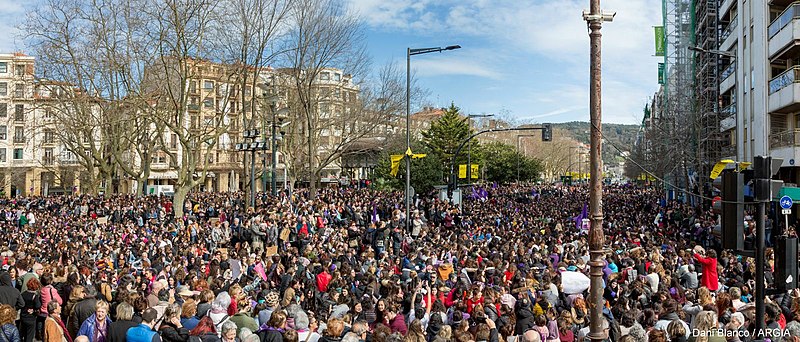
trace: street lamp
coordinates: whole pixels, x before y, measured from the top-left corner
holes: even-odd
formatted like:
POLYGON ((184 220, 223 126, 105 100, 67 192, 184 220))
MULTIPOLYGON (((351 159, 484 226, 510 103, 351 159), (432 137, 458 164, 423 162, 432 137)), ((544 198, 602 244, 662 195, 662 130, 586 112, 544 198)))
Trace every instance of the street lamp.
MULTIPOLYGON (((277 144, 278 140, 282 140, 282 136, 277 138, 277 129, 282 128, 291 122, 283 122, 286 118, 289 111, 286 107, 277 110, 278 102, 280 99, 276 88, 276 84, 272 77, 272 87, 265 83, 258 84, 264 93, 263 99, 269 103, 270 109, 272 114, 272 118, 270 122, 271 132, 271 176, 271 192, 272 196, 277 196, 277 183, 276 179, 277 159, 277 144)), ((264 154, 262 179, 263 183, 263 191, 266 191, 267 186, 266 173, 266 154, 264 154)), ((266 128, 266 122, 262 122, 262 128, 266 128)), ((263 133, 266 135, 266 131, 263 133)))
POLYGON ((235 146, 236 151, 243 152, 250 151, 252 155, 251 159, 250 182, 250 206, 255 208, 255 151, 263 148, 267 145, 263 142, 256 141, 259 135, 259 129, 248 129, 243 132, 243 138, 246 140, 241 143, 237 143, 235 146), (252 140, 252 142, 247 142, 247 140, 252 140))
MULTIPOLYGON (((415 55, 453 50, 462 48, 460 45, 452 45, 444 47, 424 48, 407 48, 407 71, 406 94, 406 135, 407 147, 406 151, 410 150, 410 79, 410 65, 411 56, 415 55)), ((406 172, 405 197, 406 231, 410 231, 410 169, 411 165, 410 160, 410 156, 406 156, 406 172)))
MULTIPOLYGON (((468 134, 471 134, 471 126, 472 118, 484 118, 493 117, 495 114, 467 114, 468 128, 468 134)), ((472 170, 471 163, 471 142, 468 146, 468 150, 467 173, 467 182, 472 182, 471 171, 472 170)))
POLYGON ((521 154, 520 155, 517 159, 517 175, 516 179, 518 184, 520 181, 520 160, 524 156, 520 153, 521 147, 521 138, 526 137, 535 137, 535 135, 518 135, 517 138, 517 152, 521 154))

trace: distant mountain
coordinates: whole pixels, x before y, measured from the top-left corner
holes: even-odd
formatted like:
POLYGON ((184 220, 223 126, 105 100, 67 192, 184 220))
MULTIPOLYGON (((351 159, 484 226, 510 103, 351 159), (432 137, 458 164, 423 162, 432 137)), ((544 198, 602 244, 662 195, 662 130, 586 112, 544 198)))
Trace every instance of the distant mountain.
MULTIPOLYGON (((604 123, 602 126, 602 132, 603 138, 607 141, 603 145, 602 151, 604 164, 611 166, 615 166, 624 160, 620 155, 620 151, 613 146, 617 146, 620 150, 630 152, 635 141, 637 133, 639 129, 639 125, 632 125, 604 123)), ((590 123, 573 121, 575 122, 557 123, 553 124, 554 128, 562 131, 565 136, 568 136, 582 143, 589 144, 590 140, 590 123)))

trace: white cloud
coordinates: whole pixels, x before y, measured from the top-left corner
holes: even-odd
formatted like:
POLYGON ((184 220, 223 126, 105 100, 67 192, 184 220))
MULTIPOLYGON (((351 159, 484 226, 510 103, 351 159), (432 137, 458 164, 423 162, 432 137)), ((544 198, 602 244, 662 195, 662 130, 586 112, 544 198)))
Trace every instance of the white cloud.
MULTIPOLYGON (((586 22, 582 19, 582 11, 588 7, 587 0, 531 1, 501 0, 457 0, 423 1, 397 0, 389 2, 378 0, 350 0, 351 6, 360 12, 371 27, 390 31, 395 30, 426 36, 435 36, 444 34, 477 38, 491 42, 493 46, 483 46, 494 54, 505 54, 510 60, 507 72, 513 72, 514 68, 524 67, 528 60, 536 58, 541 64, 552 65, 551 70, 560 70, 560 80, 564 86, 536 103, 543 104, 550 102, 551 111, 558 110, 558 103, 588 104, 589 38, 586 22)), ((652 26, 661 24, 661 2, 657 0, 603 0, 603 10, 618 12, 614 21, 603 25, 602 33, 604 97, 604 119, 638 124, 643 104, 656 88, 656 67, 659 60, 652 56, 654 48, 652 26)), ((503 72, 496 69, 485 77, 503 72)))
POLYGON ((433 59, 422 59, 412 61, 412 67, 419 76, 427 77, 432 76, 453 75, 472 76, 483 77, 497 80, 501 79, 501 74, 489 67, 474 62, 453 58, 444 59, 438 58, 433 59))
POLYGON ((0 53, 7 53, 22 50, 24 46, 21 41, 21 32, 14 26, 21 22, 21 19, 25 17, 26 10, 21 1, 17 0, 0 0, 0 8, 3 8, 0 12, 0 32, 4 32, 0 36, 0 53))

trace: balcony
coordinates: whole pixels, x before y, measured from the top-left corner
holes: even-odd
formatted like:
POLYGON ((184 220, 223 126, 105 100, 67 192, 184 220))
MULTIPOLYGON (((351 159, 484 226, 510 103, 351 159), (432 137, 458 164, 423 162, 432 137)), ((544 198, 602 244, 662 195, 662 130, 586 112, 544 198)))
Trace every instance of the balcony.
POLYGON ((800 159, 800 154, 799 156, 797 147, 800 146, 800 129, 796 129, 772 134, 769 137, 770 155, 775 158, 781 158, 786 161, 800 159))
POLYGON ((733 43, 735 36, 736 37, 735 31, 738 25, 738 16, 733 18, 725 29, 721 32, 720 37, 720 50, 729 50, 733 43), (727 39, 733 35, 734 38, 727 39))
POLYGON ((795 2, 788 7, 769 25, 768 30, 769 43, 768 44, 768 52, 769 58, 773 60, 779 58, 786 59, 790 59, 800 53, 800 19, 800 2, 795 2))
POLYGON ((734 4, 738 1, 735 0, 720 0, 719 3, 718 14, 722 15, 726 14, 729 11, 733 4, 734 4))
POLYGON ((774 112, 781 113, 791 113, 800 110, 800 66, 794 66, 777 76, 771 79, 769 83, 769 100, 768 108, 770 113, 774 112))
POLYGON ((720 109, 719 113, 720 117, 735 117, 737 112, 737 107, 735 102, 734 102, 720 109))
POLYGON ((25 137, 16 136, 13 138, 13 142, 16 143, 25 143, 26 140, 25 137))
POLYGON ((719 88, 720 93, 724 93, 736 85, 736 63, 734 60, 729 66, 724 69, 720 75, 720 90, 719 88))
POLYGON ((731 116, 725 118, 721 120, 719 124, 720 128, 720 132, 724 132, 731 129, 736 127, 736 116, 731 116))

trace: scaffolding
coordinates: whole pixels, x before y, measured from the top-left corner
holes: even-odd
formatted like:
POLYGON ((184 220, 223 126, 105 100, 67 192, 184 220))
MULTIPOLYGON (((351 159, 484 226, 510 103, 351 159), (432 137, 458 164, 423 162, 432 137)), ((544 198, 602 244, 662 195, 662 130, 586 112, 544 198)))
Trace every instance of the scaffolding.
MULTIPOLYGON (((720 154, 724 137, 720 130, 719 89, 719 79, 721 71, 721 56, 716 53, 700 53, 695 54, 695 79, 697 100, 696 104, 698 119, 697 131, 698 149, 698 172, 702 175, 709 175, 714 164, 721 158, 720 154)), ((719 46, 719 33, 721 28, 718 10, 719 1, 715 0, 696 0, 695 11, 696 22, 695 37, 697 46, 703 50, 717 50, 719 46)))
POLYGON ((664 174, 668 196, 672 197, 675 192, 673 186, 694 190, 698 156, 698 120, 695 114, 696 98, 694 52, 688 48, 695 46, 695 0, 662 0, 663 23, 665 34, 665 53, 664 59, 666 79, 665 79, 662 108, 662 114, 654 124, 659 126, 660 131, 670 133, 661 135, 654 143, 660 145, 661 155, 670 155, 672 166, 664 174))

